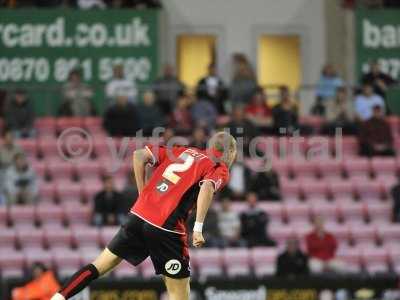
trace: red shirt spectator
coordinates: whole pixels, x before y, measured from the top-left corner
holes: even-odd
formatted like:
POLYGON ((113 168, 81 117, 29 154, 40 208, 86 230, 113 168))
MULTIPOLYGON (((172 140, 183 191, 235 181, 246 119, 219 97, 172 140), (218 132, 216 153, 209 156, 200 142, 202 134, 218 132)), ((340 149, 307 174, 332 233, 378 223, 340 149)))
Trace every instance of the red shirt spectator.
POLYGON ((247 118, 256 126, 263 126, 271 124, 272 110, 268 105, 266 96, 260 88, 254 95, 251 102, 245 107, 245 113, 247 118))
POLYGON ((307 250, 310 257, 319 259, 325 261, 329 260, 334 258, 337 247, 337 242, 335 237, 331 234, 327 232, 319 232, 316 230, 313 231, 306 236, 306 240, 307 250))

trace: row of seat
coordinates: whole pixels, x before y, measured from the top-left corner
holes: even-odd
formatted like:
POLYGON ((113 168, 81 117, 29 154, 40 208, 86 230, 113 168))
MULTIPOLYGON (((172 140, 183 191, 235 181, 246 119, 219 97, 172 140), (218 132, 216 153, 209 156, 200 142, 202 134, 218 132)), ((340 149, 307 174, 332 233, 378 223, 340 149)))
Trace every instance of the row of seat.
MULTIPOLYGON (((279 252, 277 248, 264 248, 260 247, 251 249, 244 248, 210 249, 191 250, 191 272, 200 277, 219 276, 225 274, 230 277, 241 276, 247 276, 253 273, 257 276, 272 275, 276 272, 276 260, 279 252)), ((25 268, 34 262, 39 261, 50 267, 56 269, 61 277, 69 276, 82 266, 92 261, 99 254, 100 248, 82 248, 75 251, 65 249, 35 250, 27 249, 23 251, 5 252, 0 250, 0 269, 3 277, 19 277, 23 275, 25 268)), ((363 269, 372 274, 394 271, 400 273, 400 249, 393 247, 355 247, 349 248, 345 247, 339 249, 337 258, 345 263, 347 272, 359 272, 363 269)), ((146 278, 155 276, 151 260, 147 259, 139 267, 134 268, 125 261, 114 270, 115 277, 131 277, 142 276, 146 278)))

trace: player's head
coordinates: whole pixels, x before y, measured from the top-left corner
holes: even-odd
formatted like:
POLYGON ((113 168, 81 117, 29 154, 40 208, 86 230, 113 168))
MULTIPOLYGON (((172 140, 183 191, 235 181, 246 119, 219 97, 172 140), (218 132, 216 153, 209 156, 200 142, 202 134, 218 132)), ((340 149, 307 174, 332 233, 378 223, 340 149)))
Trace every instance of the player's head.
POLYGON ((231 166, 234 161, 236 157, 237 149, 236 141, 234 137, 228 133, 223 131, 217 133, 213 135, 209 141, 208 148, 210 149, 214 149, 221 153, 222 153, 222 155, 219 159, 223 162, 229 167, 231 166))

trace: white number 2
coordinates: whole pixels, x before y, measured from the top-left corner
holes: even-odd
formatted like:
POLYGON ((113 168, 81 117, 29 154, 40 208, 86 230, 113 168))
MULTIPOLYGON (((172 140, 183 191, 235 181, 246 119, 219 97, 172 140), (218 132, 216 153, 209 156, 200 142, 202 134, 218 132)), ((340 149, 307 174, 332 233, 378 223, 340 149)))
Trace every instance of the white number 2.
POLYGON ((192 165, 194 161, 194 157, 185 153, 184 153, 179 157, 184 161, 181 163, 174 163, 168 166, 165 170, 162 176, 174 184, 175 184, 182 178, 178 175, 174 173, 176 172, 183 172, 188 170, 192 165))

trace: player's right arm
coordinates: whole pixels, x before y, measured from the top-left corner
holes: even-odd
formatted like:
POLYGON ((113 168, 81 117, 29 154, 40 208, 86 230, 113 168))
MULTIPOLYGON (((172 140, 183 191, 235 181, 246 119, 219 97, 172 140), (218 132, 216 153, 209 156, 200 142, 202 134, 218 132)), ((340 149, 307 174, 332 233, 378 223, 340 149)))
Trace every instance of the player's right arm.
POLYGON ((144 149, 139 149, 134 151, 133 158, 133 166, 138 192, 140 194, 145 184, 145 168, 146 164, 152 162, 153 158, 152 153, 146 148, 142 148, 144 149))

